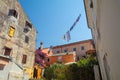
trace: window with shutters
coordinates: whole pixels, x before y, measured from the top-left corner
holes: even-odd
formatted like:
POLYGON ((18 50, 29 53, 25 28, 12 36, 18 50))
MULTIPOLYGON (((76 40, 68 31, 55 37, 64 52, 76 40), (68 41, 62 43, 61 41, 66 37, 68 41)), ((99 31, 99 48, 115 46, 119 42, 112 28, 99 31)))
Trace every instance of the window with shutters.
POLYGON ((27 36, 25 36, 25 42, 28 43, 29 43, 29 37, 27 36))
POLYGON ((4 55, 6 56, 10 56, 11 52, 11 49, 7 47, 5 47, 4 55))
POLYGON ((27 56, 28 55, 23 55, 22 62, 24 64, 26 64, 27 56))
POLYGON ((16 19, 18 16, 18 12, 16 10, 12 9, 10 9, 9 12, 8 16, 9 15, 10 16, 14 16, 16 19))
POLYGON ((7 34, 11 37, 13 37, 15 32, 15 28, 11 26, 10 25, 9 34, 7 34))

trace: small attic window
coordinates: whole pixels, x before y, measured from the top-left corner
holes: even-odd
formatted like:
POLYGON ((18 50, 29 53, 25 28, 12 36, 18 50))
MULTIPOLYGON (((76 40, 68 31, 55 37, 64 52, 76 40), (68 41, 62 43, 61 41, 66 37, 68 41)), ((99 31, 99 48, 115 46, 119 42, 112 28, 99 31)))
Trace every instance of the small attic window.
POLYGON ((90 0, 90 8, 93 8, 93 0, 90 0))
POLYGON ((16 19, 18 16, 18 12, 16 10, 12 9, 10 9, 9 12, 8 16, 9 15, 10 16, 14 16, 16 19))
POLYGON ((26 20, 25 26, 28 28, 32 29, 32 24, 27 21, 26 20))

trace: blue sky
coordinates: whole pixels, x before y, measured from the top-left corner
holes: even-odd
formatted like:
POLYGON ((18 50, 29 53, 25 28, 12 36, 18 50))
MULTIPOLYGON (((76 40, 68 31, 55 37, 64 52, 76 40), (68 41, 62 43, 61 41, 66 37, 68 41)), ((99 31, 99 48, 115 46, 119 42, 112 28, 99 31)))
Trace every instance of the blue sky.
POLYGON ((50 47, 50 45, 54 46, 58 45, 67 44, 73 42, 81 41, 83 40, 90 39, 92 38, 91 31, 87 26, 86 16, 85 13, 83 0, 19 0, 26 14, 27 14, 31 21, 33 25, 34 25, 38 32, 37 37, 36 47, 38 48, 40 42, 43 42, 44 46, 44 48, 49 47, 50 47), (71 37, 71 40, 68 42, 63 40, 62 37, 70 28, 71 27, 78 16, 80 13, 81 15, 80 19, 79 21, 70 33, 71 37))

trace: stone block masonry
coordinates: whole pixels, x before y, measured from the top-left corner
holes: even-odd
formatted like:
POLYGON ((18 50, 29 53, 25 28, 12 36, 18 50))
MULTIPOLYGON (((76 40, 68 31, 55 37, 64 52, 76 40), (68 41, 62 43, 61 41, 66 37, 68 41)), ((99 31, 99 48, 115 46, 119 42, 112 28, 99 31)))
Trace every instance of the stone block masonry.
POLYGON ((0 80, 24 80, 24 71, 25 69, 33 67, 34 61, 34 52, 36 48, 36 36, 37 32, 35 28, 25 13, 18 1, 19 0, 0 0, 0 75, 0 80))

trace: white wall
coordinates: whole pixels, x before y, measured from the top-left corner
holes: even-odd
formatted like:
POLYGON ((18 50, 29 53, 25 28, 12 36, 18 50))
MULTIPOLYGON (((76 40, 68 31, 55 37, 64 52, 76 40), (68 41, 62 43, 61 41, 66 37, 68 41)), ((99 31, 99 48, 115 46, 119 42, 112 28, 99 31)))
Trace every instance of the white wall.
POLYGON ((101 3, 101 13, 100 17, 101 17, 100 21, 101 25, 100 26, 101 40, 102 48, 104 53, 108 53, 107 54, 108 63, 110 68, 110 73, 111 79, 115 80, 119 80, 120 72, 119 70, 120 66, 119 62, 120 60, 120 36, 119 37, 120 33, 120 2, 119 4, 118 0, 102 0, 101 3))
POLYGON ((106 56, 108 63, 110 75, 110 79, 113 80, 119 80, 120 74, 120 69, 119 71, 120 65, 119 63, 120 59, 120 0, 100 0, 99 7, 100 8, 98 8, 100 12, 98 16, 99 19, 97 19, 97 26, 95 27, 99 28, 100 32, 100 40, 98 37, 96 41, 98 43, 96 44, 98 49, 99 54, 98 55, 99 57, 102 75, 104 80, 106 80, 105 73, 104 65, 103 62, 103 58, 106 53, 106 56))
POLYGON ((107 66, 108 72, 110 76, 110 80, 119 80, 120 74, 120 69, 119 71, 120 65, 119 63, 120 59, 120 0, 93 0, 93 8, 90 8, 90 3, 89 1, 91 0, 83 0, 85 1, 85 5, 87 14, 88 24, 89 28, 91 28, 93 33, 93 37, 95 41, 96 45, 97 53, 99 54, 97 54, 100 66, 101 72, 101 73, 103 80, 107 80, 106 73, 105 71, 103 59, 105 55, 107 62, 107 66))

